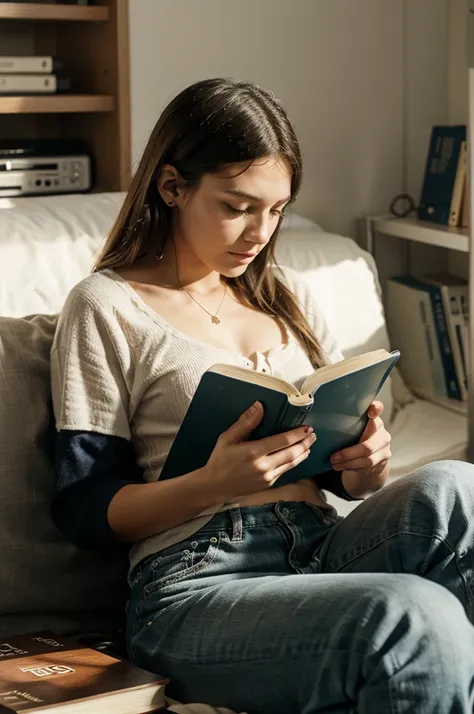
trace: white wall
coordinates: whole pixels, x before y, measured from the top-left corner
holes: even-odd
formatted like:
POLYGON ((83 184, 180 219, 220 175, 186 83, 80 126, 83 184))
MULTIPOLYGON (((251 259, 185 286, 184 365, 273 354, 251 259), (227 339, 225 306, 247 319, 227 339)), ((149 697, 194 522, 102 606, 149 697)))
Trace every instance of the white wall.
POLYGON ((226 76, 253 81, 272 89, 285 103, 300 138, 305 164, 304 184, 297 207, 300 212, 316 219, 327 229, 352 234, 356 215, 386 210, 392 197, 408 186, 417 190, 425 154, 429 127, 433 121, 444 120, 446 97, 445 25, 447 0, 235 0, 174 0, 168 3, 157 0, 133 0, 130 4, 132 130, 133 160, 137 160, 162 107, 185 85, 208 76, 226 76))

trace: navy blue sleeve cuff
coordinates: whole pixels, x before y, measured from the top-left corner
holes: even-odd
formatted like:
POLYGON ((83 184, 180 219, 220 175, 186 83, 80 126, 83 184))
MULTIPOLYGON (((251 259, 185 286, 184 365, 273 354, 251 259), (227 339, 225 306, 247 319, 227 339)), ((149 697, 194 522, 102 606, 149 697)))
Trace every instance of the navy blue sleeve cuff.
POLYGON ((121 547, 129 547, 120 542, 110 527, 108 519, 108 508, 113 498, 120 489, 132 483, 143 483, 142 471, 137 465, 131 444, 124 438, 89 432, 67 430, 57 433, 55 456, 55 491, 51 506, 51 514, 55 524, 67 538, 80 548, 100 550, 121 547))
POLYGON ((315 476, 314 479, 319 488, 332 493, 343 500, 349 501, 364 500, 362 499, 354 498, 346 491, 342 482, 342 472, 331 469, 315 476))

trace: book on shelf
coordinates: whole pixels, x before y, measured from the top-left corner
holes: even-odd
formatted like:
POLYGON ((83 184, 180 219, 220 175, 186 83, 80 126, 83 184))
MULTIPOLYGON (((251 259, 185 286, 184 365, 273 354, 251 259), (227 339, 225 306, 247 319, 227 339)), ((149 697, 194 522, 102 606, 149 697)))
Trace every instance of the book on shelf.
POLYGON ((401 352, 400 370, 408 386, 420 397, 428 399, 467 401, 468 392, 468 290, 466 282, 449 275, 434 275, 419 279, 406 276, 393 277, 388 281, 386 310, 388 327, 392 340, 397 342, 401 352))
POLYGON ((427 157, 419 207, 417 213, 420 220, 433 222, 443 225, 458 226, 461 219, 464 185, 466 181, 467 165, 466 125, 438 125, 432 127, 431 135, 427 157))
POLYGON ((0 56, 0 74, 47 74, 56 73, 63 70, 64 67, 63 62, 52 56, 0 56))
POLYGON ((460 149, 456 173, 453 188, 450 207, 450 213, 448 225, 452 227, 458 227, 461 223, 464 192, 465 187, 467 184, 467 142, 462 140, 460 149))
POLYGON ((44 74, 0 74, 0 95, 49 94, 54 94, 60 92, 66 92, 70 90, 70 82, 68 77, 59 77, 54 74, 42 75, 44 74))
POLYGON ((0 644, 0 710, 1 714, 26 712, 46 714, 87 714, 92 711, 96 714, 140 714, 166 708, 164 689, 168 679, 139 668, 129 663, 80 644, 73 639, 47 632, 10 636, 0 644))
POLYGON ((446 273, 425 276, 424 281, 437 287, 440 291, 451 348, 462 401, 467 401, 468 395, 468 349, 469 345, 468 336, 468 285, 466 281, 446 273))
POLYGON ((462 208, 461 211, 460 227, 464 228, 468 228, 470 219, 469 214, 470 209, 469 190, 468 191, 469 184, 468 179, 466 174, 466 178, 464 183, 463 192, 462 208))
POLYGON ((168 455, 159 480, 179 476, 203 467, 207 462, 221 433, 237 421, 243 412, 258 400, 265 411, 261 422, 250 436, 255 440, 290 430, 304 424, 312 426, 317 437, 307 459, 281 476, 275 485, 284 485, 331 469, 330 455, 358 442, 368 422, 367 411, 376 397, 399 357, 398 349, 391 352, 381 349, 356 356, 319 368, 305 379, 299 388, 280 378, 245 368, 217 364, 206 371, 202 377, 168 455))

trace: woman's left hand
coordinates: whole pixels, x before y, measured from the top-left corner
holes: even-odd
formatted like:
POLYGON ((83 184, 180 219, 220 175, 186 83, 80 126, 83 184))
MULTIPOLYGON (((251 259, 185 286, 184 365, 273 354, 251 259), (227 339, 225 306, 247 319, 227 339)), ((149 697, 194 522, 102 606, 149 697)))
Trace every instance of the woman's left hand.
POLYGON ((382 487, 387 480, 389 468, 391 436, 386 430, 381 416, 383 409, 383 403, 374 400, 368 411, 369 420, 358 444, 343 450, 332 455, 331 460, 332 467, 336 470, 343 471, 342 480, 345 489, 353 498, 360 498, 370 494, 382 487))

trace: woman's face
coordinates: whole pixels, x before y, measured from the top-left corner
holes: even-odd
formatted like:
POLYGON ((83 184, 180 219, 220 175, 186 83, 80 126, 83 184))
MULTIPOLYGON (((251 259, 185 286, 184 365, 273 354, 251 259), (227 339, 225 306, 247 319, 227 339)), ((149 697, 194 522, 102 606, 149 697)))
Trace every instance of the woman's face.
POLYGON ((278 225, 284 209, 291 197, 291 176, 287 164, 277 157, 271 157, 254 163, 245 169, 246 164, 236 164, 222 172, 215 174, 205 174, 196 190, 190 193, 180 195, 176 201, 176 236, 180 253, 184 252, 195 261, 210 269, 228 277, 236 277, 242 274, 255 257, 268 243, 278 225))

